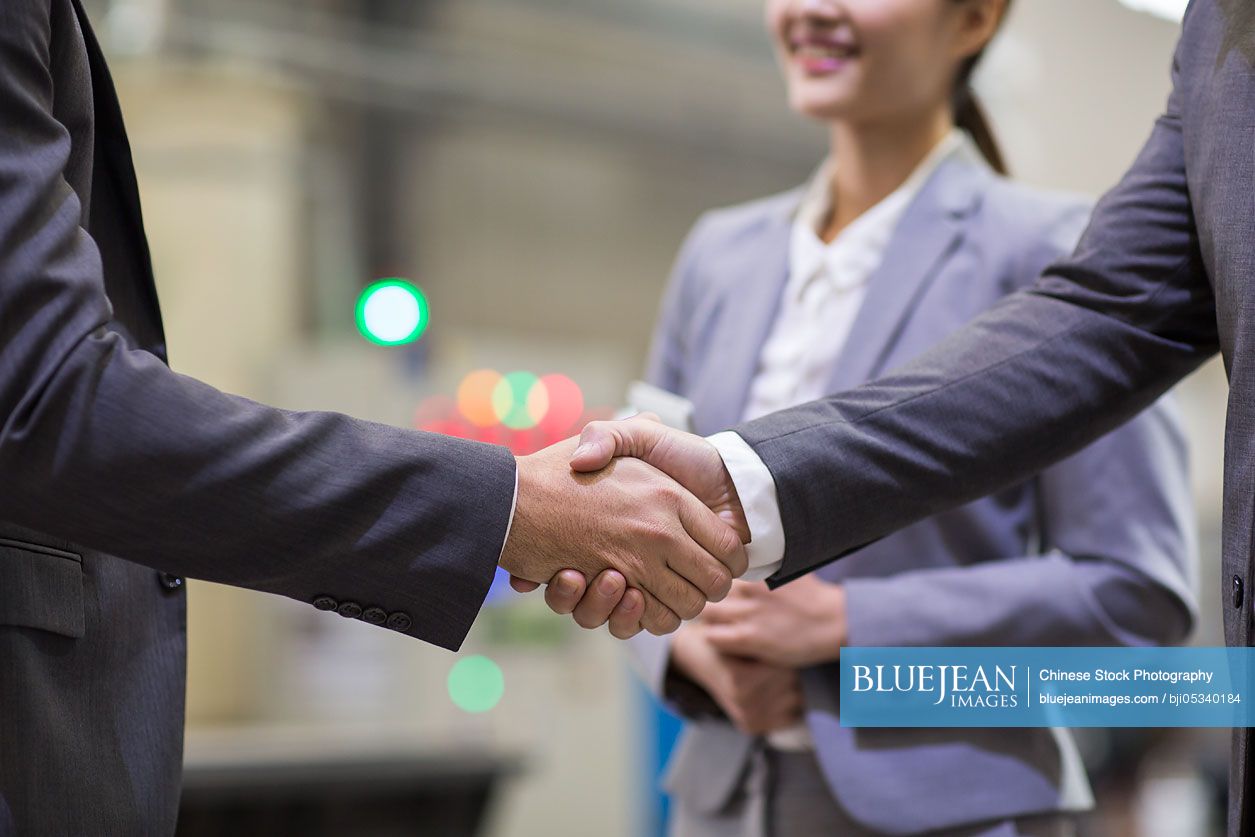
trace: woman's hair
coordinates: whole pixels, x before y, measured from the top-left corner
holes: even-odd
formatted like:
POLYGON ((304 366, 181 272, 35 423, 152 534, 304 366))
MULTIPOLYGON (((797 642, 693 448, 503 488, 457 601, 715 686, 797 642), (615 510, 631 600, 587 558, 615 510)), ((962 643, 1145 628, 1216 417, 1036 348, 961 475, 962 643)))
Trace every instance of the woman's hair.
MULTIPOLYGON (((987 115, 971 85, 973 75, 985 53, 987 46, 965 60, 957 73, 952 98, 955 125, 971 137, 990 166, 1000 174, 1005 175, 1009 173, 1006 161, 987 115)), ((1006 0, 1006 8, 1010 8, 1011 0, 1006 0)))

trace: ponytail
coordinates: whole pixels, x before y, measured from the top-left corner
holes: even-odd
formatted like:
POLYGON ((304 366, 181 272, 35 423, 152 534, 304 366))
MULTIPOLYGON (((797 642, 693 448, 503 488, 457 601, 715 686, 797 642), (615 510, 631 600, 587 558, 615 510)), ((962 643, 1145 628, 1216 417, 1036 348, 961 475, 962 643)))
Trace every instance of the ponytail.
MULTIPOLYGON (((1009 175, 1009 169, 990 121, 971 84, 972 77, 985 52, 983 48, 978 52, 964 61, 957 74, 952 99, 953 117, 956 126, 970 136, 989 165, 1000 175, 1009 175)), ((1006 8, 1010 8, 1011 0, 1006 0, 1006 8)), ((1006 13, 1004 9, 1003 20, 1006 13)))
POLYGON ((977 96, 969 85, 965 85, 956 92, 954 107, 954 120, 957 127, 969 135, 989 165, 999 174, 1005 176, 1009 174, 1009 169, 989 119, 977 96))

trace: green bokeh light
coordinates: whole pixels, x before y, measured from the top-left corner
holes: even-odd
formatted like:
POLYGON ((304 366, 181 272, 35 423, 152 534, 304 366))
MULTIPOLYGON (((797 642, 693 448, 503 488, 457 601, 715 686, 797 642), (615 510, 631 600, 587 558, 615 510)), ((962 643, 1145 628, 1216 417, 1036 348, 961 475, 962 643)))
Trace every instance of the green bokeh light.
POLYGON ((539 378, 530 372, 513 372, 503 377, 494 389, 492 398, 494 411, 503 425, 513 430, 525 430, 535 427, 538 421, 529 408, 529 397, 534 387, 539 386, 539 378))
POLYGON ((406 344, 419 340, 427 328, 429 317, 428 303, 422 291, 411 283, 401 279, 387 279, 376 283, 365 289, 360 296, 356 308, 356 318, 358 329, 365 338, 377 344, 386 346, 406 344))
POLYGON ((499 666, 492 660, 484 656, 475 655, 463 658, 455 663, 448 676, 448 688, 450 697, 454 704, 464 711, 471 713, 487 712, 497 706, 504 693, 504 676, 499 666))

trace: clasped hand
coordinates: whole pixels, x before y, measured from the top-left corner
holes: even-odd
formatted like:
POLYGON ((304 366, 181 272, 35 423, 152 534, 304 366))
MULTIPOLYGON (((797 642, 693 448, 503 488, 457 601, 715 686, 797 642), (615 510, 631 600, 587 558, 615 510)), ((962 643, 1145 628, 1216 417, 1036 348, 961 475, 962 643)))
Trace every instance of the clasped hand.
POLYGON ((698 622, 687 624, 675 635, 670 656, 672 676, 684 677, 705 691, 738 730, 752 736, 769 734, 800 721, 802 706, 800 669, 838 659, 845 640, 845 592, 840 585, 827 583, 813 576, 805 576, 773 592, 763 583, 736 582, 728 598, 707 608, 698 622))
POLYGON ((592 628, 608 622, 615 637, 628 638, 643 629, 658 635, 674 632, 684 619, 695 618, 708 602, 721 601, 748 566, 744 545, 750 539, 736 491, 718 453, 705 439, 671 430, 645 416, 621 422, 593 422, 577 440, 569 440, 518 460, 518 497, 514 520, 499 564, 511 573, 514 589, 526 593, 547 582, 546 601, 555 612, 572 614, 581 626, 592 628))

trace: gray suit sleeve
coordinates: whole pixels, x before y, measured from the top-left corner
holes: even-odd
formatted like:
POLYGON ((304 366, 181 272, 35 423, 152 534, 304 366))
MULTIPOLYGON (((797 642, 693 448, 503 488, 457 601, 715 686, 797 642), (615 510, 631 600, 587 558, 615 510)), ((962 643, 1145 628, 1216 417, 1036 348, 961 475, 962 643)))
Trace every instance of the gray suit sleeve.
MULTIPOLYGON (((645 379, 649 383, 671 392, 683 395, 685 386, 683 375, 685 351, 685 328, 691 309, 689 302, 693 293, 695 255, 698 251, 703 222, 699 220, 687 237, 674 266, 665 291, 651 345, 645 379)), ((654 695, 669 702, 671 709, 684 713, 683 696, 668 692, 671 648, 674 635, 659 636, 643 633, 628 641, 628 650, 638 674, 654 695)))
POLYGON ((1187 474, 1187 449, 1174 405, 1162 401, 1126 426, 1042 474, 1036 480, 1044 554, 958 567, 921 570, 883 578, 858 578, 845 581, 850 645, 858 646, 971 645, 1147 645, 1180 642, 1196 619, 1197 548, 1187 474))
MULTIPOLYGON (((1034 478, 1032 488, 1037 501, 1039 549, 1033 554, 965 566, 923 569, 883 578, 855 578, 845 581, 849 643, 858 646, 969 645, 1149 645, 1179 642, 1188 634, 1197 616, 1197 540, 1189 484, 1188 449, 1175 399, 1168 396, 1119 429, 1034 478)), ((1045 266, 1073 249, 1089 215, 1089 207, 1079 204, 1064 211, 1016 260, 1011 278, 1021 285, 1031 282, 1045 266)))
POLYGON ((1100 202, 1076 253, 1047 272, 1031 289, 1013 294, 916 363, 867 386, 736 427, 767 465, 776 483, 786 538, 784 565, 772 583, 782 583, 863 546, 903 526, 1023 480, 1123 424, 1218 350, 1213 296, 1201 259, 1187 187, 1179 105, 1184 92, 1174 71, 1176 86, 1167 108, 1129 172, 1100 202))
POLYGON ((491 581, 510 515, 515 475, 513 458, 503 449, 372 424, 329 413, 296 413, 269 408, 173 373, 154 355, 136 348, 113 324, 99 251, 82 225, 83 207, 64 177, 72 140, 53 114, 48 3, 13 0, 0 4, 0 276, 0 456, 5 520, 166 571, 310 600, 320 594, 406 612, 413 618, 409 634, 446 647, 457 647, 474 618, 491 581))

